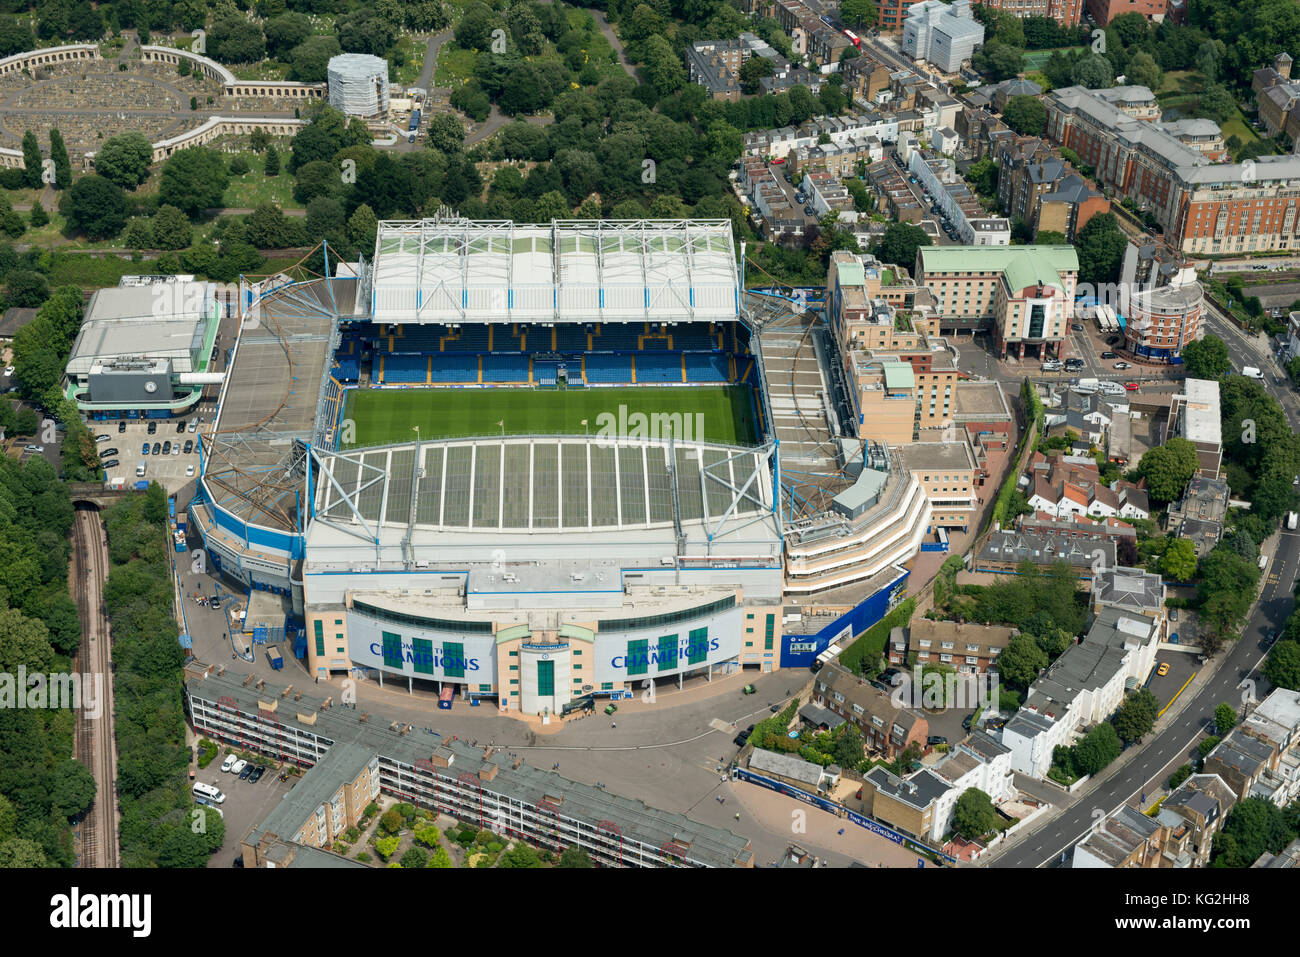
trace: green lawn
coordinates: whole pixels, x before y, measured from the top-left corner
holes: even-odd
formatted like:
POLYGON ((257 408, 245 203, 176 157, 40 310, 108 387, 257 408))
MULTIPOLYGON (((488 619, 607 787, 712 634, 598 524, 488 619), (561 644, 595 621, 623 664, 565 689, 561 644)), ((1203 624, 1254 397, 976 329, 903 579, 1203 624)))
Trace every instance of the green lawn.
MULTIPOLYGON (((752 445, 756 440, 749 388, 741 386, 705 386, 686 389, 639 387, 559 389, 463 389, 349 390, 344 416, 356 424, 354 440, 346 447, 412 442, 416 425, 423 439, 500 434, 503 421, 506 434, 568 434, 615 435, 619 426, 611 424, 624 419, 629 437, 655 437, 636 432, 635 413, 680 416, 685 428, 686 417, 700 415, 703 420, 691 418, 691 438, 724 444, 752 445), (626 406, 626 416, 620 416, 620 406, 626 406), (702 424, 702 437, 696 430, 696 423, 702 424)), ((660 426, 657 437, 666 437, 667 425, 660 426)))
POLYGON ((1067 52, 1082 48, 1075 46, 1061 48, 1026 51, 1022 61, 1022 69, 1027 72, 1040 69, 1051 57, 1054 52, 1067 52))
POLYGON ((460 49, 454 45, 454 41, 449 40, 440 49, 434 76, 433 85, 441 87, 452 87, 461 85, 467 79, 473 75, 478 56, 477 51, 460 49))
POLYGON ((258 154, 249 150, 241 154, 250 164, 249 172, 241 176, 231 176, 229 184, 223 196, 223 205, 229 209, 246 208, 251 210, 264 203, 272 203, 284 209, 301 208, 301 204, 294 199, 292 194, 294 179, 286 170, 290 151, 287 142, 276 138, 274 142, 281 158, 281 171, 276 177, 264 176, 265 153, 258 154))

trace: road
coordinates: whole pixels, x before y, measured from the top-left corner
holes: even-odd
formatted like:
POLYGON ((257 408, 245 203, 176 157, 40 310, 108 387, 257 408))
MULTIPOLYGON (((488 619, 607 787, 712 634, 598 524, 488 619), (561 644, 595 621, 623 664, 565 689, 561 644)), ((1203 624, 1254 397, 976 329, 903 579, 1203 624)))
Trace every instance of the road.
MULTIPOLYGON (((1203 672, 1189 690, 1191 696, 1181 710, 1164 719, 1152 737, 1120 758, 1117 770, 1103 777, 1093 790, 1078 794, 1073 804, 1012 845, 990 865, 996 867, 1034 867, 1060 864, 1063 854, 1093 825, 1096 808, 1108 813, 1122 805, 1135 803, 1145 794, 1150 802, 1162 790, 1169 773, 1195 756, 1195 745, 1218 703, 1243 704, 1243 681, 1250 680, 1251 693, 1262 700, 1269 686, 1258 670, 1265 656, 1261 644, 1268 631, 1281 628, 1294 607, 1293 586, 1300 573, 1300 534, 1283 530, 1263 546, 1266 554, 1272 547, 1272 559, 1268 567, 1261 596, 1239 640, 1228 649, 1220 665, 1209 673, 1203 672)), ((1266 371, 1273 371, 1266 338, 1244 334, 1212 307, 1206 324, 1227 343, 1234 367, 1267 362, 1266 371)), ((1300 422, 1300 407, 1290 386, 1277 386, 1270 373, 1263 386, 1280 401, 1294 427, 1300 422)))
POLYGON ((116 796, 116 759, 114 733, 110 630, 103 603, 103 589, 108 563, 107 543, 97 509, 78 509, 75 518, 70 580, 78 602, 83 636, 74 667, 75 671, 102 681, 98 689, 98 716, 90 717, 85 706, 77 708, 74 757, 91 770, 96 783, 96 797, 78 826, 79 866, 86 868, 114 868, 120 866, 116 796))
POLYGON ((603 11, 593 9, 589 11, 594 18, 597 25, 617 54, 620 63, 629 75, 635 77, 634 67, 627 57, 622 43, 616 34, 603 11))

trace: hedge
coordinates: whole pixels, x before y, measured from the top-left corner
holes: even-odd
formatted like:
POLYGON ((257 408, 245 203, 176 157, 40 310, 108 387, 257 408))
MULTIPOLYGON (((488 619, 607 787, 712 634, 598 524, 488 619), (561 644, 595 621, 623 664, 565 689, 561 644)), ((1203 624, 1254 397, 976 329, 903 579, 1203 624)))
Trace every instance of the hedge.
POLYGON ((895 627, 906 626, 910 621, 916 606, 916 600, 914 596, 902 602, 866 631, 847 649, 840 656, 839 663, 848 670, 858 674, 863 674, 862 664, 865 659, 873 664, 883 653, 891 630, 895 627))

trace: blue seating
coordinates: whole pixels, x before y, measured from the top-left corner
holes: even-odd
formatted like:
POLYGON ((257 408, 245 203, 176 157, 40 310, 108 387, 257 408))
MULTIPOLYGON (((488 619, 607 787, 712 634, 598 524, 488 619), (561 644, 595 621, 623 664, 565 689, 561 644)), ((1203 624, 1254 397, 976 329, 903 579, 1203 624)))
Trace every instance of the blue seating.
POLYGON ((529 358, 525 355, 486 355, 482 356, 482 382, 527 382, 529 378, 529 358))
POLYGON ((630 383, 632 379, 632 356, 625 354, 591 354, 586 357, 585 379, 588 384, 613 384, 630 383))
POLYGON ((680 353, 653 353, 641 352, 636 355, 636 382, 641 383, 668 382, 682 382, 682 359, 680 353))
POLYGON ((556 325, 556 350, 562 353, 572 354, 586 352, 588 348, 588 342, 587 333, 584 326, 571 324, 556 325))
MULTIPOLYGON (((480 353, 489 351, 488 330, 486 324, 462 325, 456 339, 445 342, 443 351, 448 353, 455 352, 463 353, 468 352, 480 353)), ((447 334, 451 334, 450 330, 447 334)))
POLYGON ((709 332, 707 325, 702 323, 685 323, 670 328, 674 348, 683 351, 711 351, 719 349, 716 335, 709 332))
POLYGON ((557 384, 558 378, 558 362, 551 360, 534 360, 533 367, 533 377, 536 384, 544 386, 552 386, 557 384))
POLYGON ((478 362, 476 356, 452 356, 436 355, 432 357, 431 376, 430 381, 434 383, 478 383, 478 362))
POLYGON ((503 324, 497 324, 493 329, 493 352, 517 352, 524 351, 520 336, 516 335, 512 330, 511 326, 503 324))
POLYGON ((715 353, 687 353, 685 357, 686 377, 688 382, 729 382, 729 364, 727 355, 715 353))
POLYGON ((383 381, 389 383, 425 383, 427 378, 427 358, 423 356, 406 356, 390 355, 384 360, 383 369, 383 381))
POLYGON ((640 336, 643 330, 643 323, 603 323, 599 334, 593 337, 592 348, 596 350, 625 351, 632 352, 638 349, 640 336))
POLYGON ((332 368, 331 373, 336 380, 341 383, 356 383, 359 379, 360 359, 352 357, 345 357, 338 359, 332 368))
POLYGON ((402 328, 402 335, 394 337, 392 341, 392 352, 405 354, 412 353, 426 354, 438 351, 440 337, 446 333, 440 326, 434 327, 413 325, 409 325, 402 328))

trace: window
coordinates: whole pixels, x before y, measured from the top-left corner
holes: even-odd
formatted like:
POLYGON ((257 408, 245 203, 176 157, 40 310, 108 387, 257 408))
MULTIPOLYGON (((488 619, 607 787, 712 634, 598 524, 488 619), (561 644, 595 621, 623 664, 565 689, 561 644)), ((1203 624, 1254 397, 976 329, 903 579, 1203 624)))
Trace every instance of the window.
POLYGON ((547 660, 538 662, 538 696, 554 696, 554 661, 547 660))
POLYGON ((316 655, 323 656, 326 654, 322 627, 322 623, 318 618, 314 623, 314 628, 316 643, 316 655))
POLYGON ((766 618, 766 628, 764 649, 769 651, 773 649, 774 637, 774 614, 768 614, 766 618))

